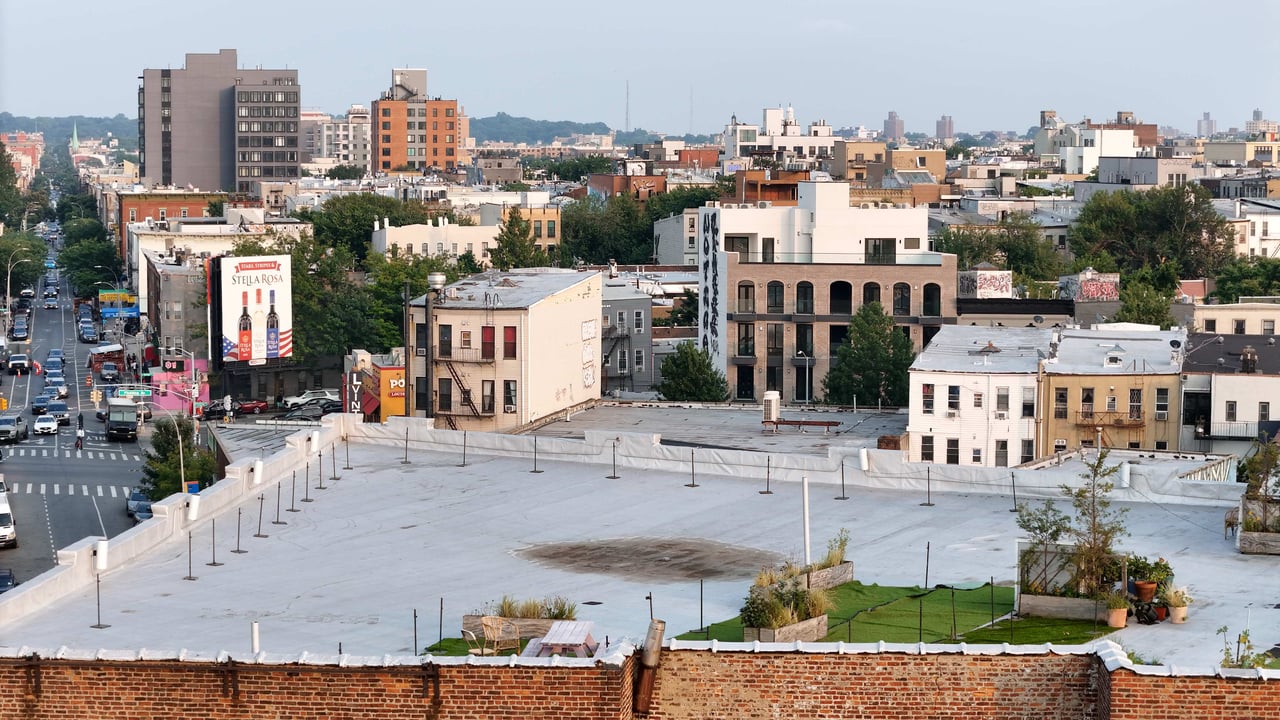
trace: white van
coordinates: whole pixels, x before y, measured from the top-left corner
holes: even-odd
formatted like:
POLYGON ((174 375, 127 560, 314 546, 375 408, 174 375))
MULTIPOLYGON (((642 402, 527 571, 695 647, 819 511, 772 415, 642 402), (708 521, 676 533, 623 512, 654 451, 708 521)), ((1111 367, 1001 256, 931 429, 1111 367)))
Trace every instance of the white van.
POLYGON ((0 547, 18 547, 18 540, 16 530, 16 524, 13 517, 12 511, 5 496, 0 496, 0 547))

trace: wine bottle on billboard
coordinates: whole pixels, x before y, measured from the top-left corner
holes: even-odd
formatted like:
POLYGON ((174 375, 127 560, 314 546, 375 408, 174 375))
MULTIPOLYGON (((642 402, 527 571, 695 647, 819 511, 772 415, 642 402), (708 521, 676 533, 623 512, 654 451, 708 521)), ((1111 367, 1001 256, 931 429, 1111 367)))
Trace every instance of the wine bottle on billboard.
POLYGON ((270 305, 266 320, 266 357, 271 358, 275 358, 279 357, 279 317, 275 308, 275 290, 269 290, 269 299, 270 305))
POLYGON ((253 327, 257 329, 257 333, 253 333, 253 357, 261 359, 266 357, 265 347, 266 343, 265 333, 263 331, 265 324, 265 316, 263 303, 262 288, 255 288, 255 300, 254 311, 252 317, 253 323, 253 327))
POLYGON ((248 291, 242 292, 242 313, 239 319, 238 332, 238 348, 237 359, 242 362, 251 359, 252 355, 252 321, 249 315, 248 306, 248 291))

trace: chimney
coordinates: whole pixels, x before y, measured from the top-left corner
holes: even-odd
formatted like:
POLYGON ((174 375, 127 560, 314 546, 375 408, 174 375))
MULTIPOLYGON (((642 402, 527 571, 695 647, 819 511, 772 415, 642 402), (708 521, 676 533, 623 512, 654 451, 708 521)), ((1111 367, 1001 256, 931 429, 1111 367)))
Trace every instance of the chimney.
POLYGON ((1256 349, 1250 345, 1246 345, 1241 352, 1241 372, 1245 374, 1257 374, 1257 367, 1258 355, 1256 349))

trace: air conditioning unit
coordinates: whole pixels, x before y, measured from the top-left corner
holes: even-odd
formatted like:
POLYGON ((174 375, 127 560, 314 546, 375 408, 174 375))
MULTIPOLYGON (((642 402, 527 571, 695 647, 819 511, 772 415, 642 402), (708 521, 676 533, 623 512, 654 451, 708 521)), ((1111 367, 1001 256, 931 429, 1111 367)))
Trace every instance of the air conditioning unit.
POLYGON ((516 412, 516 406, 512 404, 505 404, 504 407, 504 413, 508 413, 508 414, 516 412))
POLYGON ((947 417, 950 418, 954 418, 958 416, 958 411, 954 410, 948 410, 947 413, 947 417))
POLYGON ((1008 413, 1003 411, 995 412, 995 420, 1008 420, 1008 413))
POLYGON ((770 201, 758 201, 756 205, 757 208, 761 209, 770 208, 770 201))
POLYGON ((1155 411, 1155 420, 1160 421, 1168 421, 1168 411, 1155 411))
POLYGON ((415 356, 420 357, 425 357, 427 354, 427 348, 415 348, 415 356))

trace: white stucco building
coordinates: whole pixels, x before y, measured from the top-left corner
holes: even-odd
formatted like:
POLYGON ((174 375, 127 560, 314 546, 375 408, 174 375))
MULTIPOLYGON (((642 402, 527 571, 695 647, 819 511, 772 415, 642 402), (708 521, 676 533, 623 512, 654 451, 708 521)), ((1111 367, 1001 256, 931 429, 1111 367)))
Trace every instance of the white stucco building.
POLYGON ((1254 442, 1262 435, 1273 439, 1280 430, 1280 346, 1274 335, 1230 335, 1203 333, 1191 335, 1188 340, 1189 351, 1182 367, 1182 414, 1180 440, 1180 449, 1218 453, 1231 452, 1242 458, 1249 453, 1254 442))
POLYGON ((997 467, 1015 466, 1035 459, 1035 428, 1038 362, 1051 341, 1052 329, 967 326, 944 326, 910 367, 909 454, 910 462, 997 467))
POLYGON ((789 107, 765 108, 761 125, 740 123, 735 114, 724 128, 724 158, 726 163, 741 158, 761 157, 782 163, 789 169, 802 169, 815 167, 821 162, 833 158, 835 143, 839 138, 834 135, 832 127, 822 120, 813 123, 802 129, 795 117, 794 109, 789 107))

